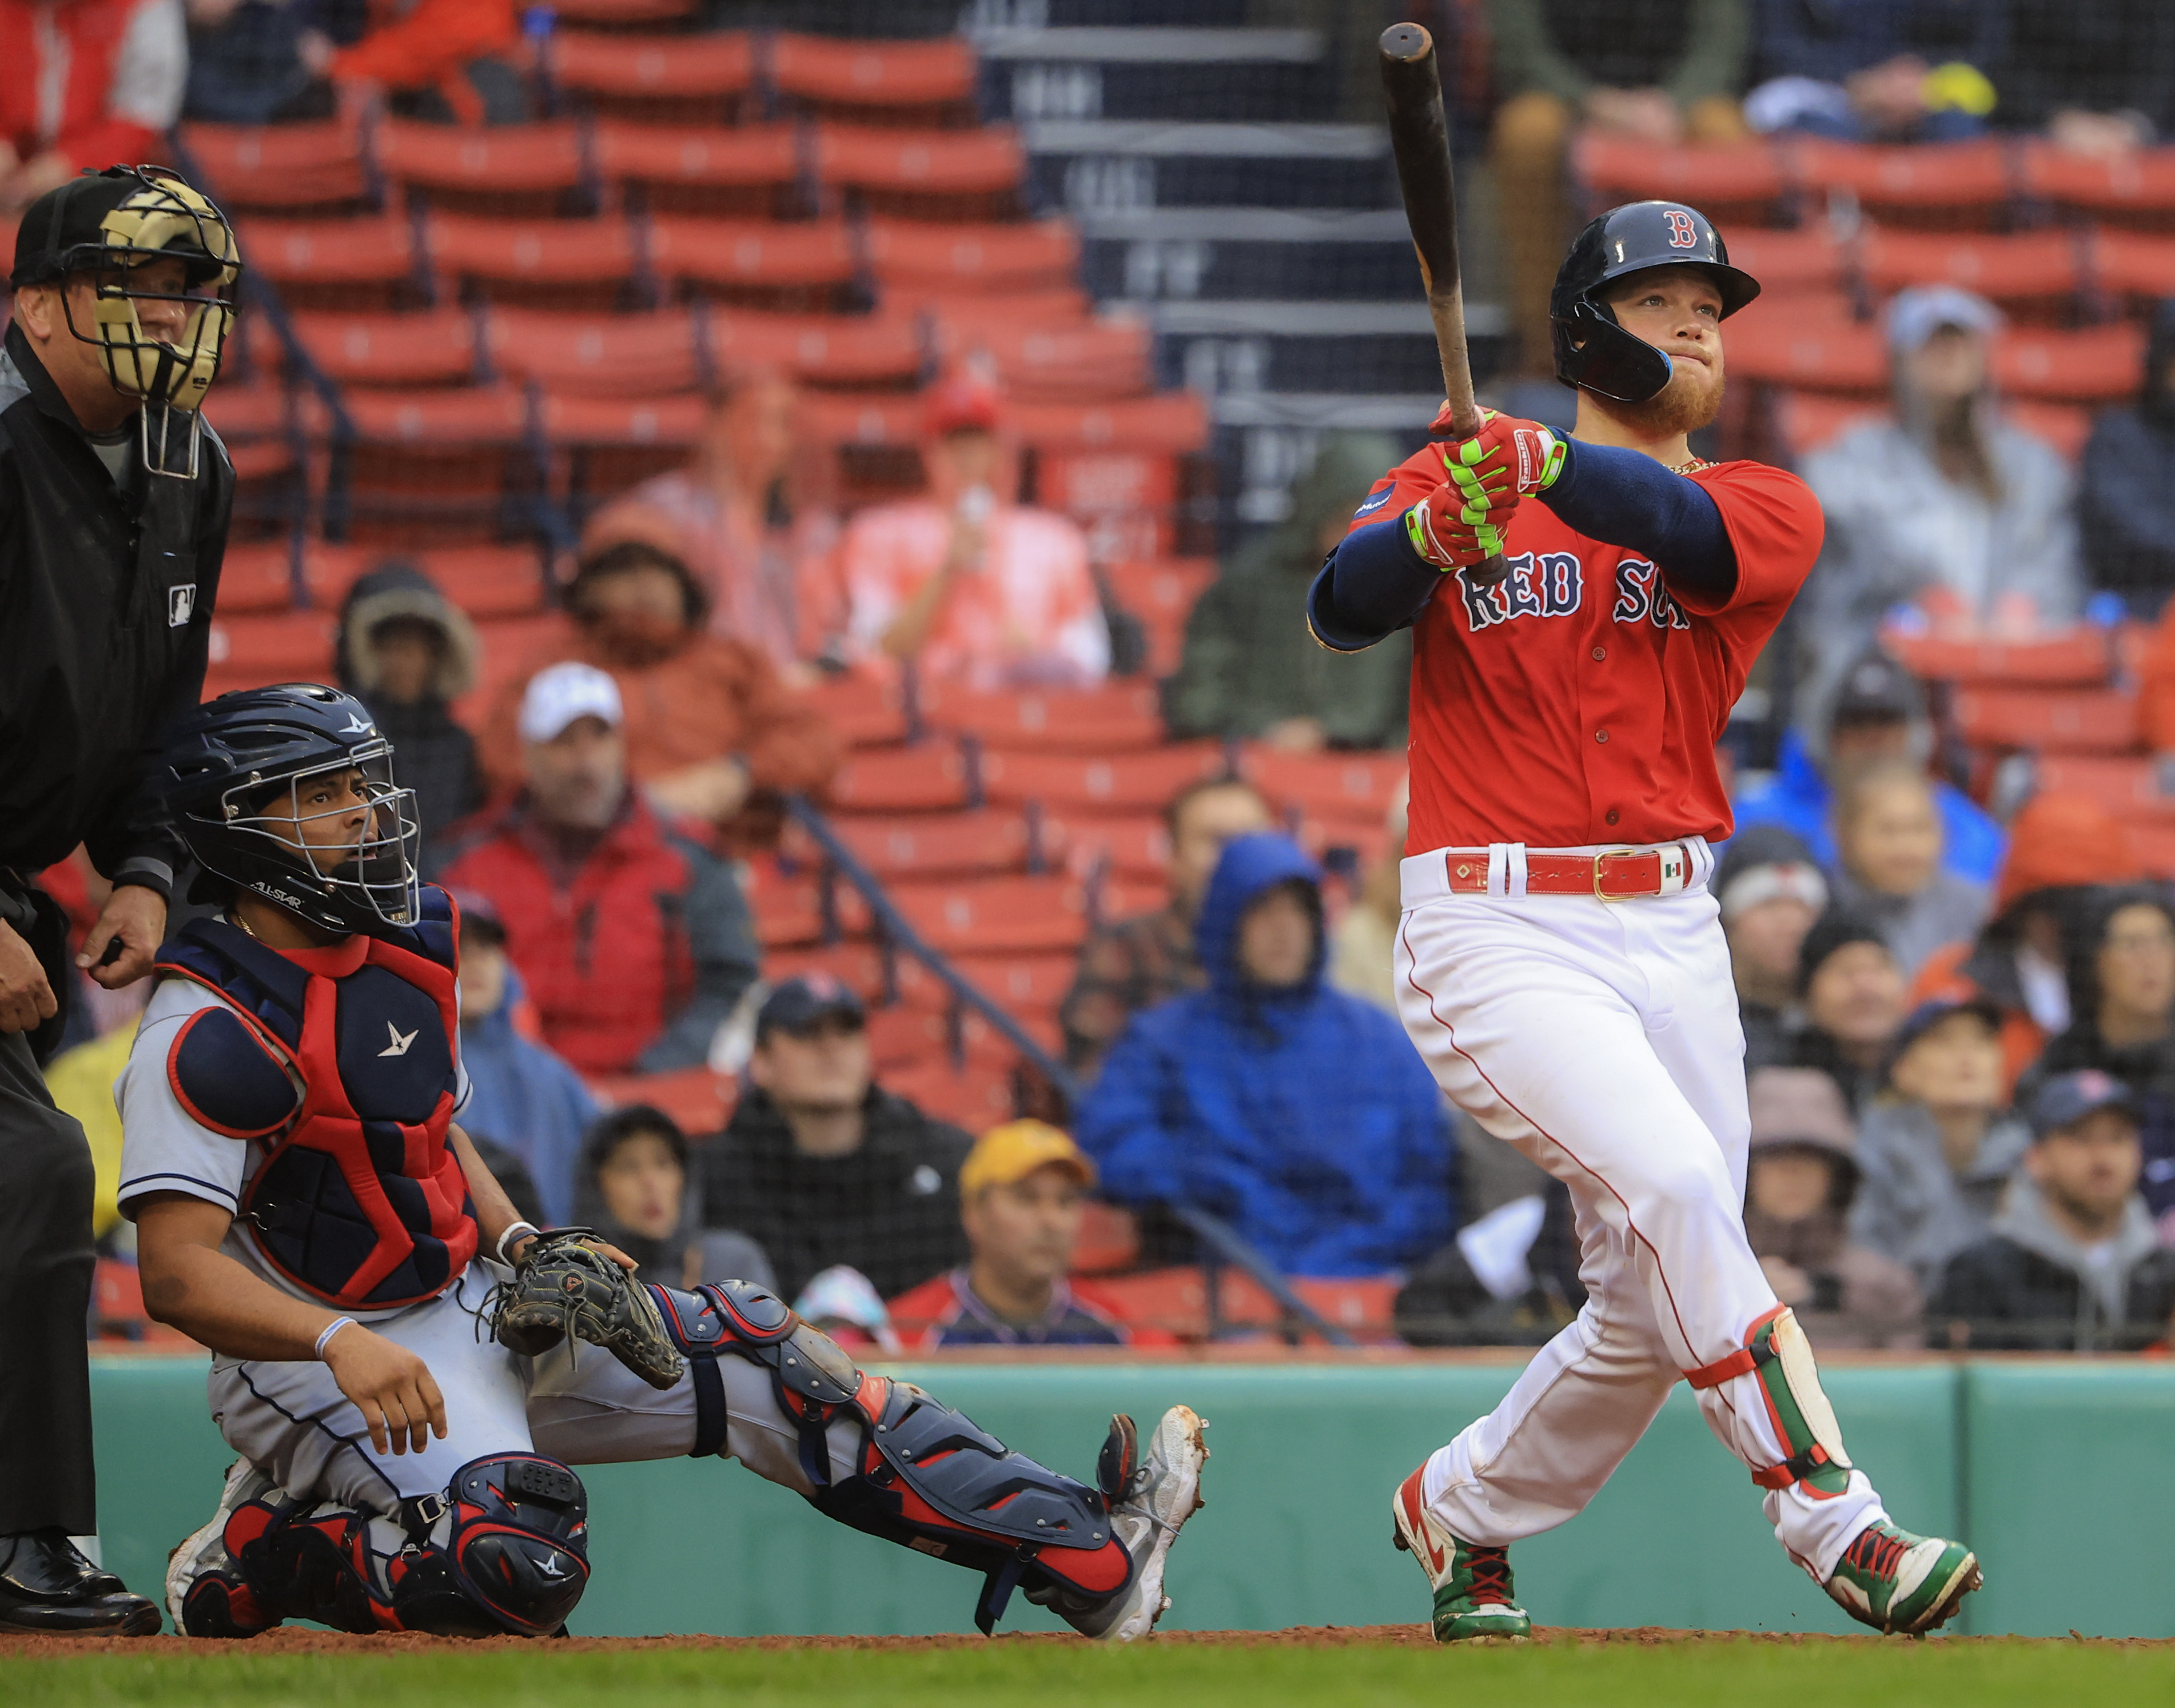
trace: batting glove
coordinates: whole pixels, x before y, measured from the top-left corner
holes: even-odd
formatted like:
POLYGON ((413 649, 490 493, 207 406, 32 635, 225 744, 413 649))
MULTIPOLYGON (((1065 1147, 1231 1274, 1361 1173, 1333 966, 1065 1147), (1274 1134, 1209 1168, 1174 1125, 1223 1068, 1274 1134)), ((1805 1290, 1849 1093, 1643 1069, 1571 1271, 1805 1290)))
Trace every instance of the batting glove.
POLYGON ((1411 507, 1402 516, 1406 534, 1415 551, 1430 565, 1445 574, 1480 562, 1503 551, 1501 523, 1507 520, 1509 509, 1467 507, 1456 486, 1445 485, 1411 507))
MULTIPOLYGON (((1476 518, 1504 521, 1520 497, 1549 488, 1559 474, 1567 453, 1564 442, 1549 428, 1536 421, 1505 415, 1491 409, 1483 411, 1482 431, 1470 437, 1439 444, 1446 475, 1464 497, 1466 508, 1505 512, 1502 516, 1476 518)), ((1431 434, 1452 431, 1450 409, 1446 404, 1431 427, 1431 434)))

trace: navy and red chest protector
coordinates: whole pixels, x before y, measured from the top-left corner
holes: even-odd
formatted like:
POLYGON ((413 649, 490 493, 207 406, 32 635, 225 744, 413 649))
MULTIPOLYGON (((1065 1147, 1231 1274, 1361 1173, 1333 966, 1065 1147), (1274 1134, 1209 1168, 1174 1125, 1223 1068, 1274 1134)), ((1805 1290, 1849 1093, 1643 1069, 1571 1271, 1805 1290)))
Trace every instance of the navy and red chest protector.
POLYGON ((480 1239, 464 1171, 447 1141, 458 1088, 453 1045, 458 1022, 456 923, 451 901, 441 889, 426 887, 420 924, 379 936, 357 935, 327 950, 275 952, 225 920, 196 920, 160 949, 156 970, 211 987, 234 1006, 202 1009, 184 1023, 168 1054, 168 1080, 186 1112, 214 1132, 264 1145, 267 1154, 244 1190, 239 1212, 254 1228, 256 1245, 282 1275, 328 1304, 377 1309, 417 1303, 442 1293, 474 1255, 480 1239))

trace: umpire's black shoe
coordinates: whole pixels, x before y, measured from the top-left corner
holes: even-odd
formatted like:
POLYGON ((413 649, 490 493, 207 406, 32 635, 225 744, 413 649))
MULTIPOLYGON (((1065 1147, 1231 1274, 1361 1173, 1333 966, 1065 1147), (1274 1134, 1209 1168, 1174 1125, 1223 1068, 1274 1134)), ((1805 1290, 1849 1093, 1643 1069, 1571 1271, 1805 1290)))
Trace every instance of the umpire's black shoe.
POLYGON ((162 1621, 157 1608, 146 1598, 128 1592, 117 1577, 92 1564, 59 1528, 0 1536, 0 1632, 67 1635, 146 1635, 158 1633, 162 1621))

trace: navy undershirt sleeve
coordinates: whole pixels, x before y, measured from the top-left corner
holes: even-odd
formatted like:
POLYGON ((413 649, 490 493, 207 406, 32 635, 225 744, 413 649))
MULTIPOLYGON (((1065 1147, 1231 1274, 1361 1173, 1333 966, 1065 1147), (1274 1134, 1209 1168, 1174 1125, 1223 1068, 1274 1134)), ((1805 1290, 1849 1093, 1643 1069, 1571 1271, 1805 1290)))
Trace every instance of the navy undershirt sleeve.
POLYGON ((1313 582, 1309 598, 1309 621, 1316 637, 1333 650, 1361 650, 1413 622, 1440 583, 1444 577, 1414 550, 1399 516, 1353 531, 1340 542, 1313 582))

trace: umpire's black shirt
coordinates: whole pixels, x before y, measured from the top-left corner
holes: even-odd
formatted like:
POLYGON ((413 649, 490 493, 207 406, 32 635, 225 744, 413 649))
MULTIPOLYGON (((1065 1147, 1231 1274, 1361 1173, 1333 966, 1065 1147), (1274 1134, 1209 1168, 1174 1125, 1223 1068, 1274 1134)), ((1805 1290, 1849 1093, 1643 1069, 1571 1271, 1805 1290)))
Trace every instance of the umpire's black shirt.
POLYGON ((81 841, 102 874, 166 891, 178 854, 151 794, 151 769, 169 721, 199 702, 208 656, 209 625, 233 496, 234 473, 223 447, 206 426, 194 480, 152 476, 144 467, 133 415, 122 438, 95 441, 84 431, 19 328, 9 326, 0 360, 0 867, 31 874, 64 858, 81 841))

